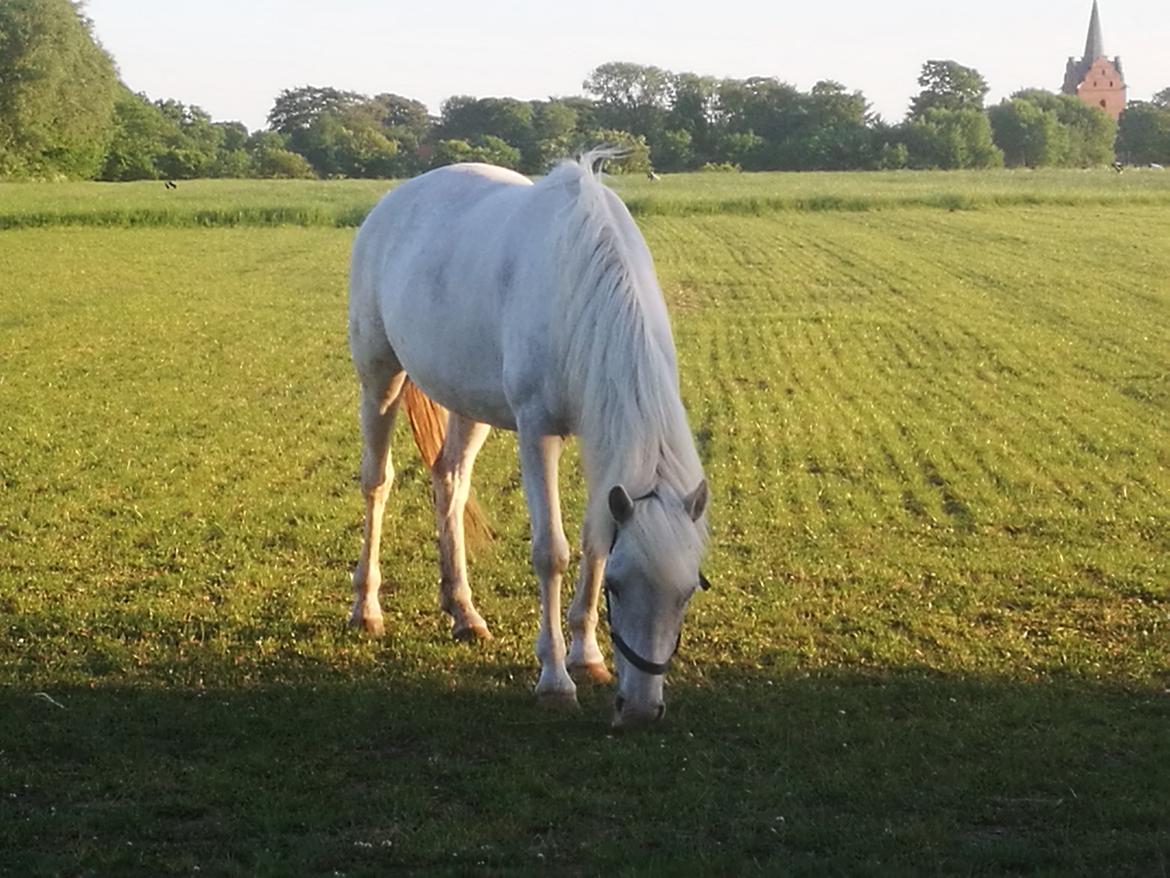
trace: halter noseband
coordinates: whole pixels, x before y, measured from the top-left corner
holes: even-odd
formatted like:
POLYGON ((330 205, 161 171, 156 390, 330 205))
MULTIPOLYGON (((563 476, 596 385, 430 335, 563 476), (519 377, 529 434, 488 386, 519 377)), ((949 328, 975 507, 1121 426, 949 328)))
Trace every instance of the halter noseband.
POLYGON ((681 629, 671 654, 663 663, 653 662, 640 656, 617 632, 612 623, 610 605, 610 589, 608 582, 604 585, 606 602, 606 620, 614 646, 631 665, 645 673, 658 676, 664 676, 667 672, 674 656, 678 651, 681 641, 681 629))

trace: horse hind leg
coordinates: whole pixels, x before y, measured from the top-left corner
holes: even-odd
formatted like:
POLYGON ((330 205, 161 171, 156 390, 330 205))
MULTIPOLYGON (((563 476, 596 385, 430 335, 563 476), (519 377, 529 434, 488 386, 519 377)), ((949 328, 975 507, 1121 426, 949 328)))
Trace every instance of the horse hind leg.
POLYGON ((384 507, 393 481, 394 471, 391 456, 391 436, 406 376, 397 362, 380 359, 364 366, 359 364, 361 391, 359 414, 363 443, 360 476, 361 488, 366 504, 362 550, 353 577, 354 600, 349 619, 350 627, 360 627, 373 636, 384 633, 383 617, 378 595, 381 583, 379 555, 384 507))
POLYGON ((440 608, 452 617, 452 634, 455 639, 470 641, 491 639, 488 626, 473 604, 467 569, 466 557, 464 512, 469 498, 474 460, 490 432, 489 425, 450 413, 442 448, 432 467, 432 483, 437 526, 440 570, 439 599, 440 608))

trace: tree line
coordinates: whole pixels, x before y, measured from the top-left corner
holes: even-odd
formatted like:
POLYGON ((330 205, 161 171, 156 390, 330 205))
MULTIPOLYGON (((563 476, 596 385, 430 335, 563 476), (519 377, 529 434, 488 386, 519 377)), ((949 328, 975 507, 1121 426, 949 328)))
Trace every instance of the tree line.
POLYGON ((434 118, 418 100, 391 93, 370 96, 328 87, 307 86, 285 90, 275 99, 264 130, 250 131, 240 122, 216 122, 201 108, 172 100, 152 100, 120 82, 112 59, 93 38, 92 27, 74 0, 5 0, 0 6, 0 177, 124 180, 211 177, 403 177, 455 161, 485 161, 532 174, 544 172, 552 161, 599 142, 625 147, 628 154, 616 170, 677 172, 705 169, 779 170, 936 169, 1101 165, 1119 159, 1139 164, 1170 162, 1170 87, 1147 102, 1130 102, 1118 125, 1104 113, 1070 96, 1029 88, 986 108, 987 83, 978 71, 949 60, 926 61, 906 119, 892 124, 873 113, 863 94, 826 79, 805 92, 775 78, 721 79, 622 62, 601 64, 583 82, 584 95, 533 101, 453 95, 434 118))

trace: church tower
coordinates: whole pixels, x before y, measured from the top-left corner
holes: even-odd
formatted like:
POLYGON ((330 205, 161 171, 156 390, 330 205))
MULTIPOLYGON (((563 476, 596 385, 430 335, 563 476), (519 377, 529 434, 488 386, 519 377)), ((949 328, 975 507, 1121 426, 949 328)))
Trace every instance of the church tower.
POLYGON ((1078 96, 1085 104, 1101 109, 1116 121, 1126 106, 1126 91, 1120 57, 1108 59, 1105 54, 1097 2, 1094 0, 1084 55, 1081 59, 1069 58, 1062 93, 1078 96))

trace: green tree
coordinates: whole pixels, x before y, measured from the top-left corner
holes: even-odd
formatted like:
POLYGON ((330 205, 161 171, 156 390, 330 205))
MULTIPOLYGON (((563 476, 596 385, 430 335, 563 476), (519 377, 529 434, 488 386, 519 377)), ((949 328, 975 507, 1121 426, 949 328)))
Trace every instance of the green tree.
POLYGON ((364 99, 349 104, 341 109, 317 114, 306 128, 294 131, 287 139, 287 147, 305 158, 320 177, 349 177, 382 178, 397 176, 402 172, 403 158, 399 141, 387 135, 389 129, 383 128, 377 105, 364 99))
POLYGON ((221 132, 219 139, 222 150, 229 151, 244 150, 246 147, 249 136, 249 131, 243 123, 236 121, 229 121, 225 122, 215 122, 211 124, 221 132))
POLYGON ((882 170, 900 170, 908 167, 910 160, 909 150, 905 143, 900 142, 882 141, 878 156, 878 168, 882 170))
POLYGON ((801 93, 793 86, 770 77, 753 77, 746 80, 724 80, 719 87, 719 112, 724 130, 733 133, 752 133, 772 145, 780 144, 791 136, 803 122, 804 111, 801 105, 801 93))
POLYGON ((611 129, 598 129, 587 132, 581 145, 581 151, 598 146, 608 146, 622 151, 621 157, 605 162, 605 171, 616 174, 645 174, 651 170, 650 150, 645 137, 624 131, 611 129))
POLYGON ((576 137, 579 116, 576 108, 566 100, 548 100, 532 102, 532 138, 523 150, 521 169, 526 173, 537 174, 547 171, 552 164, 571 155, 576 137))
POLYGON ((211 176, 216 159, 224 141, 225 131, 213 123, 209 114, 198 106, 185 104, 174 99, 156 100, 155 105, 163 116, 170 124, 170 130, 166 137, 165 148, 156 160, 161 176, 174 179, 189 179, 211 176))
POLYGON ((666 130, 677 132, 684 132, 690 135, 690 150, 694 156, 693 163, 698 164, 706 162, 715 155, 718 134, 719 108, 719 83, 716 79, 688 73, 672 75, 672 103, 665 121, 666 130))
POLYGON ((748 132, 727 132, 720 134, 716 144, 716 156, 719 162, 747 168, 758 167, 759 161, 756 157, 763 151, 765 144, 763 138, 750 131, 748 132))
POLYGON ((917 168, 953 169, 997 167, 1003 165, 1003 154, 994 144, 989 120, 984 112, 974 109, 953 110, 936 108, 926 111, 923 116, 910 122, 906 134, 910 165, 917 168))
POLYGON ((924 89, 912 100, 909 116, 913 119, 923 118, 929 111, 937 109, 956 111, 967 110, 982 110, 984 98, 989 89, 984 77, 976 70, 949 60, 929 60, 923 66, 917 83, 924 89))
POLYGON ((473 98, 465 96, 453 96, 442 103, 439 133, 443 139, 461 139, 472 141, 477 138, 489 136, 497 138, 515 147, 522 147, 533 140, 533 109, 531 104, 511 98, 473 98))
POLYGON ((236 179, 257 176, 251 157, 245 149, 222 149, 216 155, 208 171, 208 175, 213 178, 236 179))
POLYGON ((452 164, 475 161, 475 151, 470 142, 462 139, 446 139, 438 141, 435 145, 431 159, 431 167, 435 168, 452 164))
POLYGON ((518 170, 521 163, 521 151, 502 139, 492 135, 487 135, 476 139, 473 146, 472 160, 507 168, 514 170, 518 170))
POLYGON ((421 157, 422 147, 431 140, 436 122, 429 114, 425 105, 415 100, 394 94, 384 93, 376 96, 360 107, 360 111, 369 114, 387 140, 397 143, 397 152, 389 166, 392 176, 400 177, 411 176, 425 169, 425 164, 421 157))
POLYGON ((990 111, 996 142, 1005 152, 1005 160, 1009 165, 1086 167, 1105 164, 1113 160, 1113 146, 1116 135, 1116 125, 1110 117, 1098 108, 1088 106, 1075 96, 1061 95, 1038 89, 1026 89, 1013 94, 1011 100, 990 111))
POLYGON ((287 138, 278 132, 272 131, 257 131, 250 136, 246 145, 246 149, 250 157, 254 175, 264 178, 310 178, 315 176, 312 167, 304 157, 286 148, 287 138))
POLYGON ((1005 164, 1011 167, 1023 166, 1033 168, 1061 163, 1068 150, 1067 133, 1060 124, 1054 110, 1042 108, 1032 101, 1018 97, 1002 102, 988 111, 994 142, 1003 151, 1005 164))
POLYGON ((1067 133, 1068 149, 1064 163, 1073 167, 1087 167, 1108 164, 1115 160, 1115 144, 1117 133, 1117 124, 1107 113, 1095 106, 1089 106, 1073 95, 1050 95, 1056 99, 1055 110, 1058 120, 1067 133))
POLYGON ((306 86, 293 89, 286 89, 279 94, 267 116, 269 128, 290 137, 307 130, 318 117, 326 113, 337 113, 360 103, 364 100, 362 95, 329 87, 306 86))
POLYGON ((832 81, 822 81, 815 84, 809 93, 801 98, 805 116, 792 135, 787 150, 789 158, 786 166, 803 170, 842 170, 873 167, 877 164, 872 134, 868 126, 869 116, 869 105, 860 91, 849 92, 842 84, 832 81))
POLYGON ((113 62, 93 37, 90 24, 69 0, 3 0, 0 4, 0 175, 91 177, 101 168, 114 128, 114 107, 119 88, 113 62))
POLYGON ((176 134, 176 127, 144 94, 135 94, 123 86, 120 90, 114 106, 114 131, 99 175, 100 179, 110 181, 124 181, 146 179, 157 179, 160 175, 158 159, 166 151, 168 139, 176 134))
POLYGON ((283 148, 277 147, 263 146, 252 155, 254 172, 258 177, 265 178, 300 179, 315 177, 313 168, 303 156, 283 148))
POLYGON ((1155 163, 1165 165, 1170 163, 1170 110, 1152 102, 1132 101, 1120 116, 1117 144, 1117 153, 1126 163, 1143 165, 1155 163))
POLYGON ((410 132, 420 139, 426 136, 434 124, 425 105, 416 100, 391 93, 382 93, 365 102, 366 108, 376 119, 383 129, 410 132))
POLYGON ((665 172, 677 172, 690 170, 698 165, 693 143, 693 136, 689 131, 672 129, 662 133, 651 147, 651 155, 654 167, 665 172))
POLYGON ((244 177, 253 175, 254 167, 248 150, 249 134, 245 126, 238 122, 212 122, 209 115, 200 108, 172 100, 152 102, 144 95, 132 93, 123 86, 115 105, 115 130, 100 173, 100 179, 118 181, 138 179, 212 177, 244 177))
POLYGON ((624 62, 609 62, 594 69, 583 83, 583 88, 596 98, 596 107, 593 121, 603 130, 620 130, 651 139, 664 128, 672 96, 672 77, 668 72, 656 67, 624 62))

